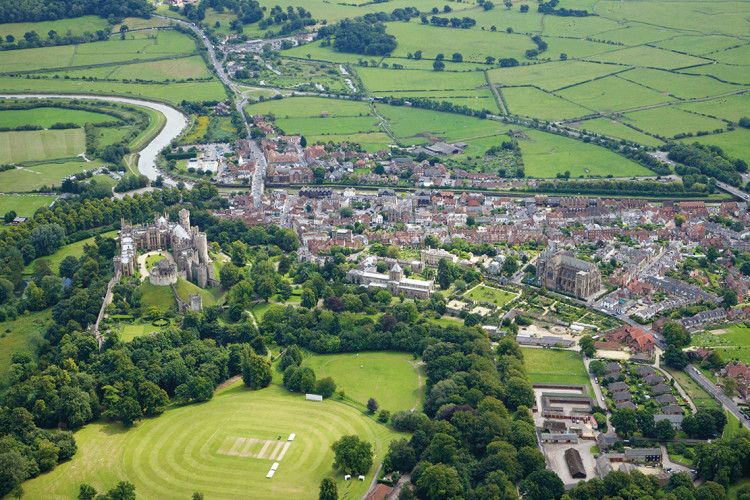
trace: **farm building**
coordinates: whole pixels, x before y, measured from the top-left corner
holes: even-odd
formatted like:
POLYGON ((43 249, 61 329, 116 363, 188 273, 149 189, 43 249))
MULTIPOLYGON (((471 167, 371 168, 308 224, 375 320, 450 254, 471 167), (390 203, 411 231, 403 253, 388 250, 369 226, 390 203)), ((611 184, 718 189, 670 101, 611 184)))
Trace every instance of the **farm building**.
POLYGON ((586 478, 586 472, 580 454, 575 448, 570 448, 565 451, 565 459, 572 478, 586 478))
POLYGON ((625 450, 625 457, 627 461, 634 462, 653 462, 661 460, 661 449, 657 448, 640 448, 636 449, 631 449, 625 450))

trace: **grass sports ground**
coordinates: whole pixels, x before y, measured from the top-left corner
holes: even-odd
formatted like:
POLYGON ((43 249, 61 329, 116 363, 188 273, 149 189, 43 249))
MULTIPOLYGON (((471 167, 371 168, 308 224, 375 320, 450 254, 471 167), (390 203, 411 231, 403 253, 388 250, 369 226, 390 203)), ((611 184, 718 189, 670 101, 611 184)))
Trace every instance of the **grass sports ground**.
POLYGON ((524 361, 529 381, 533 383, 540 382, 555 383, 580 384, 590 386, 590 381, 583 362, 578 352, 551 349, 523 348, 524 361))
POLYGON ((260 499, 283 498, 317 498, 319 482, 325 477, 333 477, 337 482, 340 497, 359 498, 366 493, 375 470, 384 457, 388 443, 399 435, 350 406, 329 400, 318 402, 306 401, 303 395, 290 393, 281 387, 273 385, 260 391, 249 391, 240 382, 220 392, 210 402, 172 409, 159 417, 142 421, 128 431, 120 425, 101 422, 90 424, 75 434, 79 450, 72 460, 58 466, 54 471, 24 483, 24 491, 29 498, 67 499, 75 497, 80 483, 90 484, 99 490, 110 488, 119 480, 126 478, 135 485, 138 497, 143 499, 190 498, 193 492, 200 491, 208 498, 229 499, 250 496, 260 499), (355 434, 374 443, 375 463, 364 482, 343 480, 343 473, 332 470, 333 453, 329 446, 344 434, 355 434), (272 480, 265 477, 274 461, 281 463, 272 480), (292 432, 297 436, 287 447, 287 438, 292 432))
POLYGON ((417 409, 421 408, 422 398, 422 369, 408 354, 389 352, 366 352, 329 355, 315 355, 305 360, 304 365, 314 370, 317 378, 331 377, 340 389, 346 390, 346 396, 365 406, 369 398, 375 398, 383 409, 394 411, 417 409))

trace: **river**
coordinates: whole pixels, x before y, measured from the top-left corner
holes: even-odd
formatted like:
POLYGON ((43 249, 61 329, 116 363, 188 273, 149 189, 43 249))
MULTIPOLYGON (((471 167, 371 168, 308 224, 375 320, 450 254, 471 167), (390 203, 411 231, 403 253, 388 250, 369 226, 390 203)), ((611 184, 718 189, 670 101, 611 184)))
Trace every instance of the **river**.
MULTIPOLYGON (((156 137, 139 152, 138 167, 139 173, 146 175, 151 181, 156 180, 159 173, 156 167, 156 160, 160 151, 171 143, 171 141, 180 135, 187 125, 188 121, 185 115, 176 109, 160 103, 129 98, 112 96, 90 95, 40 94, 0 94, 0 98, 25 98, 48 99, 64 99, 97 100, 124 103, 146 107, 161 113, 166 119, 166 124, 156 137)), ((167 179, 164 184, 171 185, 175 183, 167 179)))

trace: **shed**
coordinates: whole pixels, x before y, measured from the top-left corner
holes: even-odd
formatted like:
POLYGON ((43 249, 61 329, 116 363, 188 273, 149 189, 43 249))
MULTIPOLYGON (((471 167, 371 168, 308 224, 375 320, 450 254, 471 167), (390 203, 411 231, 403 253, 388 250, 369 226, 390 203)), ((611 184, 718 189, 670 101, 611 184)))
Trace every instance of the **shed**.
POLYGON ((586 472, 580 454, 577 450, 573 448, 569 448, 564 453, 566 462, 572 478, 586 478, 586 472))

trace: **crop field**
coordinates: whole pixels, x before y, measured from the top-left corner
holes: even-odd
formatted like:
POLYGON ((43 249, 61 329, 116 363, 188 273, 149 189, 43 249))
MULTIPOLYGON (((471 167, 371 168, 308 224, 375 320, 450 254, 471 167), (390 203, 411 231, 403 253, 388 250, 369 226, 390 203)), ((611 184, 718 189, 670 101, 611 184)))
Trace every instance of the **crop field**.
POLYGON ((689 143, 697 142, 699 143, 713 145, 721 147, 724 151, 732 157, 746 159, 750 158, 750 130, 742 129, 737 129, 730 132, 706 136, 686 138, 678 142, 689 143))
POLYGON ((453 73, 413 70, 389 70, 377 68, 356 68, 358 73, 364 85, 374 92, 382 92, 391 91, 393 95, 398 96, 400 91, 421 91, 434 89, 441 90, 472 90, 487 84, 483 74, 475 71, 471 72, 453 73))
POLYGON ((53 30, 61 35, 65 35, 69 30, 72 35, 79 35, 85 32, 95 33, 98 30, 106 30, 110 24, 103 17, 93 16, 85 16, 72 19, 64 19, 53 21, 14 23, 0 24, 0 34, 2 34, 2 40, 0 40, 0 45, 4 44, 6 35, 14 36, 16 40, 22 39, 25 33, 33 30, 37 32, 42 39, 47 38, 49 30, 53 30))
POLYGON ((0 132, 0 164, 7 164, 38 160, 44 160, 56 158, 65 158, 74 157, 85 151, 85 138, 83 129, 48 130, 9 132, 0 132))
POLYGON ((620 78, 640 84, 662 93, 669 93, 676 97, 684 99, 690 99, 706 97, 742 90, 741 86, 723 83, 709 77, 693 76, 658 70, 641 68, 618 74, 620 78))
POLYGON ((145 31, 128 34, 125 40, 115 39, 78 45, 73 45, 6 51, 0 53, 0 72, 29 71, 36 69, 61 68, 97 64, 104 64, 141 59, 148 59, 162 57, 169 55, 192 53, 196 51, 195 43, 188 37, 175 31, 145 31))
POLYGON ((91 112, 82 110, 68 109, 51 107, 47 108, 39 108, 24 110, 0 110, 0 122, 5 126, 13 128, 22 125, 32 125, 47 128, 56 123, 75 123, 80 126, 82 126, 87 123, 98 123, 115 120, 113 116, 105 114, 91 112))
POLYGON ((47 206, 55 200, 55 196, 27 195, 6 195, 4 194, 0 196, 0 214, 5 214, 11 210, 15 211, 18 216, 22 216, 29 217, 33 216, 38 208, 47 206))
POLYGON ((527 133, 532 141, 520 140, 519 145, 523 154, 526 176, 538 178, 553 178, 559 172, 571 171, 571 177, 586 176, 600 176, 605 177, 610 174, 616 177, 623 177, 653 175, 651 171, 639 165, 606 149, 566 137, 549 134, 530 129, 527 133))
POLYGON ((422 387, 420 369, 410 354, 393 352, 366 352, 329 355, 315 355, 305 361, 304 366, 312 369, 318 378, 330 377, 336 382, 337 388, 346 390, 346 396, 365 406, 370 397, 376 399, 382 409, 393 411, 407 411, 420 408, 422 400, 422 387))
POLYGON ((710 131, 725 128, 725 123, 715 119, 684 111, 674 106, 666 106, 655 108, 629 113, 626 116, 630 123, 638 128, 655 135, 659 135, 663 137, 672 137, 677 134, 687 132, 710 131))
POLYGON ((540 383, 544 382, 555 383, 581 384, 590 387, 589 380, 584 364, 577 352, 549 349, 523 348, 524 363, 529 381, 533 383, 540 383))
POLYGON ((623 70, 619 67, 578 61, 569 60, 567 61, 560 61, 508 68, 501 68, 493 69, 488 72, 491 81, 495 84, 506 86, 526 85, 530 83, 545 90, 552 91, 578 83, 611 74, 623 70))
POLYGON ((624 80, 616 76, 610 76, 605 78, 582 84, 559 91, 558 95, 591 109, 616 111, 630 109, 675 100, 658 92, 624 80))
POLYGON ((479 285, 465 294, 466 297, 478 302, 490 302, 499 307, 501 307, 517 297, 517 295, 506 291, 481 285, 479 285))
POLYGON ((435 111, 385 105, 377 105, 377 109, 387 120, 389 129, 398 137, 409 138, 411 142, 417 142, 421 138, 426 142, 426 136, 440 137, 444 140, 456 141, 499 134, 508 129, 501 123, 461 115, 442 113, 435 111))
POLYGON ((574 124, 568 124, 587 131, 604 135, 615 138, 622 139, 650 146, 658 146, 664 143, 660 140, 638 131, 612 119, 606 118, 596 118, 598 119, 588 120, 574 124))
POLYGON ((546 120, 555 121, 584 116, 590 114, 590 110, 557 96, 532 87, 510 87, 501 89, 510 113, 546 120))
POLYGON ((112 487, 118 480, 127 480, 135 485, 138 497, 143 499, 188 498, 197 490, 208 498, 229 499, 241 497, 252 491, 252 497, 260 499, 283 498, 317 499, 319 482, 325 477, 334 477, 341 495, 347 493, 353 498, 360 498, 366 493, 375 470, 384 457, 389 442, 400 435, 349 406, 333 401, 311 402, 276 385, 257 391, 250 391, 239 383, 220 392, 208 403, 172 408, 159 417, 142 421, 134 429, 126 430, 119 424, 100 422, 90 424, 75 434, 79 450, 72 460, 59 465, 54 471, 24 483, 25 494, 32 498, 67 499, 75 497, 80 483, 90 484, 101 491, 112 487), (332 469, 333 458, 332 443, 344 434, 355 434, 374 444, 375 464, 364 481, 343 481, 343 473, 332 469), (274 461, 280 464, 272 480, 265 477, 274 461), (286 441, 291 433, 297 434, 294 441, 286 441))

